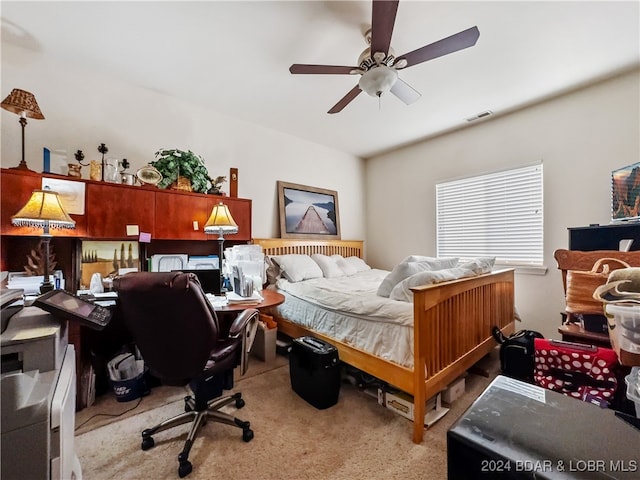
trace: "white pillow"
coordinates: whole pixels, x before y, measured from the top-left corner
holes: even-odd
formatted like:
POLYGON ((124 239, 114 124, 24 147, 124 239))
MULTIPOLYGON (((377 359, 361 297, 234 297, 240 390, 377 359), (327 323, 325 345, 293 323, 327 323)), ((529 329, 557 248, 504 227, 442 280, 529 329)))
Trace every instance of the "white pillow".
POLYGON ((422 285, 433 284, 462 278, 471 277, 486 273, 490 273, 495 261, 495 257, 479 257, 481 258, 471 259, 462 263, 453 268, 419 272, 405 279, 397 284, 392 290, 389 296, 390 299, 408 302, 413 302, 413 292, 409 289, 422 285))
POLYGON ((389 297, 392 290, 398 283, 411 276, 419 272, 437 270, 454 267, 458 262, 458 258, 442 258, 438 259, 434 259, 418 262, 406 262, 398 264, 394 268, 384 279, 381 283, 377 291, 377 295, 385 297, 389 297))
POLYGON ((399 263, 418 262, 431 261, 436 260, 440 260, 436 257, 433 257, 417 255, 409 255, 399 263))
POLYGON ((332 255, 332 258, 336 258, 337 265, 343 272, 344 276, 349 276, 358 273, 358 270, 354 264, 348 261, 340 255, 332 255))
POLYGON ((315 261, 309 255, 295 254, 271 256, 271 260, 277 264, 281 270, 282 275, 289 281, 293 283, 312 278, 320 278, 323 276, 323 272, 315 261))
POLYGON ((274 285, 281 276, 282 271, 277 263, 273 261, 271 257, 266 254, 264 258, 265 260, 267 283, 270 285, 274 285))
POLYGON ((495 263, 495 257, 479 257, 477 258, 467 259, 459 263, 459 267, 472 270, 475 274, 481 274, 490 273, 495 263))
POLYGON ((451 268, 438 270, 429 270, 416 273, 398 283, 394 287, 390 293, 389 298, 395 300, 409 302, 413 302, 413 293, 410 289, 418 286, 438 283, 457 279, 465 276, 465 271, 469 277, 474 274, 469 270, 462 269, 458 267, 451 268))
POLYGON ((312 254, 311 257, 318 265, 322 271, 324 278, 332 278, 344 276, 344 271, 339 267, 337 258, 331 257, 321 254, 312 254))
POLYGON ((356 273, 371 270, 371 267, 362 259, 356 256, 351 256, 349 257, 345 257, 344 260, 346 263, 356 270, 356 273))

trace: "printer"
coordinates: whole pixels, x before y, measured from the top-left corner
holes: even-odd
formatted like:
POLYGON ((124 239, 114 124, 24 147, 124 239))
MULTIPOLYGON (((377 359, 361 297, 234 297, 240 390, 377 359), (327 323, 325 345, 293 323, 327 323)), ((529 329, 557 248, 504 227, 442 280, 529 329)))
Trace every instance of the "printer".
POLYGON ((76 385, 75 351, 73 345, 68 344, 67 324, 34 305, 21 309, 10 318, 0 336, 1 370, 1 459, 0 476, 3 480, 12 479, 82 479, 81 467, 74 448, 76 385))

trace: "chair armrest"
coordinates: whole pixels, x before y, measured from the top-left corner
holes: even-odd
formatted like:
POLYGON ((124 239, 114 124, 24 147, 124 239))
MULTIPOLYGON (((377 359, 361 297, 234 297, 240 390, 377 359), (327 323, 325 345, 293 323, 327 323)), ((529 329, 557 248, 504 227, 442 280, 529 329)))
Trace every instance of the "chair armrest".
POLYGON ((250 320, 254 317, 258 317, 260 312, 256 309, 246 309, 241 312, 234 320, 230 327, 229 334, 229 338, 235 338, 239 336, 245 329, 250 320))

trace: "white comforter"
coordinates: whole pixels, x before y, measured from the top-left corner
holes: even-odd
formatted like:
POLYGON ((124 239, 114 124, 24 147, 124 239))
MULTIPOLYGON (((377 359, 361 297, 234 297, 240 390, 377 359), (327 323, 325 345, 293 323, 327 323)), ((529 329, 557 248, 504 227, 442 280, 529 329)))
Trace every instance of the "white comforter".
POLYGON ((348 276, 333 278, 319 278, 293 283, 281 278, 276 283, 277 288, 297 297, 320 306, 326 309, 341 312, 348 315, 365 316, 371 321, 409 326, 413 326, 413 303, 393 300, 376 294, 379 285, 389 272, 384 270, 372 269, 348 276))

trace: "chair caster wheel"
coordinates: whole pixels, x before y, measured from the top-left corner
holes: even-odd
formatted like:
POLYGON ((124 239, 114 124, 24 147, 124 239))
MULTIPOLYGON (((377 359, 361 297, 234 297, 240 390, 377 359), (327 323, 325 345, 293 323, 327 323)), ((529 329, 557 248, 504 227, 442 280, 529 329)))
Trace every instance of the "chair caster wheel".
POLYGON ((235 405, 237 409, 243 408, 245 406, 245 402, 244 399, 240 398, 236 400, 235 405))
POLYGON ((254 438, 254 433, 250 428, 249 430, 248 428, 243 430, 243 437, 242 435, 243 441, 248 442, 254 438))
POLYGON ((180 462, 178 470, 178 474, 180 478, 182 478, 186 476, 190 473, 192 472, 192 466, 191 462, 187 461, 183 461, 185 462, 180 462))
POLYGON ((151 449, 155 444, 154 439, 151 437, 144 437, 142 441, 141 448, 144 451, 151 449))

